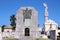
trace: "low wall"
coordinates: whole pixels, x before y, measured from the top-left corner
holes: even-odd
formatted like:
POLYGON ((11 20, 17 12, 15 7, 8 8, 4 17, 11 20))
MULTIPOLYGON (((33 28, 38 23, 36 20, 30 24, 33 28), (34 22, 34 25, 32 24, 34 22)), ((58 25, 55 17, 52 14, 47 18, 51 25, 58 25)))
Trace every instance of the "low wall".
POLYGON ((3 38, 8 37, 14 37, 15 33, 16 32, 2 32, 2 36, 3 38))

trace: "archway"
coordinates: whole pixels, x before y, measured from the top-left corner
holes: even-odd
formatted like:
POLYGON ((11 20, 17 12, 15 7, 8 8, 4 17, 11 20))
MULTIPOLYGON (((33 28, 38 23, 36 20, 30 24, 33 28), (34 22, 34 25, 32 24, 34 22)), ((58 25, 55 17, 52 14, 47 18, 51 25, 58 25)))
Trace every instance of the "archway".
POLYGON ((25 36, 30 36, 30 29, 29 28, 25 28, 25 36))

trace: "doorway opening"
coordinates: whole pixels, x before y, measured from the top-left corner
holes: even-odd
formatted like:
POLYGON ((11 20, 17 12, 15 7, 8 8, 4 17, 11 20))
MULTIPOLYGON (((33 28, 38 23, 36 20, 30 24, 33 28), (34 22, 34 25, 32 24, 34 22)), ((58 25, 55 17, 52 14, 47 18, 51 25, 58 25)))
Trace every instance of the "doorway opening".
POLYGON ((25 28, 25 36, 30 36, 30 29, 29 28, 25 28))

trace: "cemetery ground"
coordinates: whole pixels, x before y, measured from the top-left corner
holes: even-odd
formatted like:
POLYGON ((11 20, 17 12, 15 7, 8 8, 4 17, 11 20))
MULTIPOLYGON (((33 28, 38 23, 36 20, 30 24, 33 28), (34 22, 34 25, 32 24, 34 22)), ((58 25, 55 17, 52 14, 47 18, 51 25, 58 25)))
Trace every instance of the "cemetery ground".
POLYGON ((11 38, 5 38, 2 40, 17 40, 19 39, 13 38, 9 37, 11 38))
MULTIPOLYGON (((3 40, 17 40, 19 39, 13 38, 6 38, 3 40)), ((35 39, 38 40, 51 40, 51 39, 39 38, 35 39)))

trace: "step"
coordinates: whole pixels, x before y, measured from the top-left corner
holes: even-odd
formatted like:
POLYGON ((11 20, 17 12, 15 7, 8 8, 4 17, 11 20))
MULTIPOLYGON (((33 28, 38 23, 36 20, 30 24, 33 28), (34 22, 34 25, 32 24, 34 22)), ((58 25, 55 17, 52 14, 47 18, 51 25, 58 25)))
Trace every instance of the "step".
POLYGON ((37 40, 35 38, 31 37, 24 37, 20 38, 20 40, 37 40))

